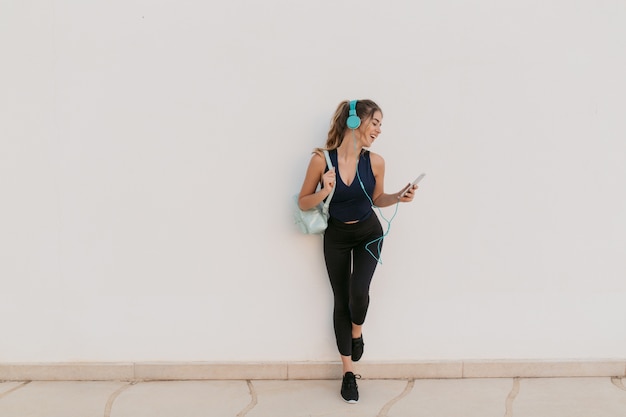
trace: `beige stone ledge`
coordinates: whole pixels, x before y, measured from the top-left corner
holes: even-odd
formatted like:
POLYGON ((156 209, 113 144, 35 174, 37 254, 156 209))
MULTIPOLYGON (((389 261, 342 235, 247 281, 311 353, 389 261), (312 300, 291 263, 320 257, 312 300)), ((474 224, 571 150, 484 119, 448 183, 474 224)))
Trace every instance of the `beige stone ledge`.
POLYGON ((132 380, 134 377, 134 363, 91 363, 0 363, 0 381, 99 381, 122 380, 132 380))
POLYGON ((140 380, 258 380, 283 380, 288 379, 288 366, 287 362, 282 363, 278 362, 238 363, 240 362, 207 363, 203 362, 193 363, 170 363, 157 362, 153 363, 139 363, 135 364, 135 379, 140 380))
MULTIPOLYGON (((371 379, 421 379, 462 378, 463 362, 412 362, 408 363, 386 362, 364 362, 355 363, 355 372, 361 374, 364 378, 371 379)), ((339 379, 342 375, 342 368, 339 362, 296 362, 288 364, 288 379, 295 380, 330 379, 339 379)))
POLYGON ((463 378, 515 377, 538 378, 547 377, 599 377, 626 376, 626 360, 564 360, 560 361, 514 360, 493 360, 491 361, 466 361, 463 365, 463 378))
MULTIPOLYGON (((337 379, 341 377, 341 366, 339 362, 222 362, 218 363, 204 362, 130 362, 128 363, 0 363, 0 381, 97 381, 118 380, 122 381, 163 380, 304 380, 337 379)), ((622 360, 492 360, 450 361, 382 362, 371 362, 363 361, 356 364, 356 372, 361 374, 365 379, 434 379, 457 378, 509 378, 513 377, 534 378, 563 377, 626 377, 626 359, 622 360)))

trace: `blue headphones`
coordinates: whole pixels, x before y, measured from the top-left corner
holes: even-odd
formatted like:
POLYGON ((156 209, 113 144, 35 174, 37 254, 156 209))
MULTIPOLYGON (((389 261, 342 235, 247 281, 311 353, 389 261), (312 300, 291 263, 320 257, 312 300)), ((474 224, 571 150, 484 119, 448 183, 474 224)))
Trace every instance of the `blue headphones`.
POLYGON ((361 120, 357 115, 356 110, 356 108, 357 100, 353 100, 349 102, 349 106, 350 104, 349 115, 346 122, 347 127, 353 130, 358 128, 360 126, 361 120))

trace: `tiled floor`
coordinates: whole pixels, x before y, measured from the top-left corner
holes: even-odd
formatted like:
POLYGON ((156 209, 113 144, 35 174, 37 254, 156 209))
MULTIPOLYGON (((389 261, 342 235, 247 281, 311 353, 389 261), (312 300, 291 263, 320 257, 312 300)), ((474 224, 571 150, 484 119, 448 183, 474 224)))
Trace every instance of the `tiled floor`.
POLYGON ((391 380, 363 379, 359 381, 360 403, 353 405, 344 403, 339 396, 340 380, 267 380, 241 381, 67 382, 0 382, 0 417, 207 417, 321 417, 366 416, 379 417, 581 417, 626 417, 626 381, 621 378, 602 377, 598 378, 506 378, 391 380))

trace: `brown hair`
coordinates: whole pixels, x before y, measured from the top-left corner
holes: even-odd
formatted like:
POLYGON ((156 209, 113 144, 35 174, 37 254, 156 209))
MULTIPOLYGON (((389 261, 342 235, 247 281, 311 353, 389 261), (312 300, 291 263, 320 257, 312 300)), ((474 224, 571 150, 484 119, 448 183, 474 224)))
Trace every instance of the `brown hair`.
MULTIPOLYGON (((325 148, 319 148, 315 150, 319 152, 323 149, 332 150, 338 148, 342 143, 347 127, 346 123, 349 115, 350 101, 344 100, 339 104, 331 121, 325 148)), ((358 100, 355 107, 357 115, 362 121, 369 119, 377 111, 382 112, 379 106, 373 101, 368 99, 358 100)))

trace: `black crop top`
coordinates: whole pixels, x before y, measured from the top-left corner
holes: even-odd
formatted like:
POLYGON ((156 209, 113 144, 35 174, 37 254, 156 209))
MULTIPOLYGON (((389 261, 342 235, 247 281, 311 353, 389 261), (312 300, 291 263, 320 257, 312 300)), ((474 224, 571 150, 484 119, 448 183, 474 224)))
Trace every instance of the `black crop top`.
POLYGON ((337 150, 330 150, 329 155, 333 166, 336 167, 336 188, 330 203, 329 208, 330 216, 342 222, 363 221, 367 219, 373 212, 371 200, 376 182, 371 166, 370 155, 370 151, 364 151, 358 161, 358 169, 359 177, 356 176, 349 187, 343 182, 339 173, 337 158, 337 150), (366 196, 363 187, 365 188, 368 196, 366 196), (362 187, 359 176, 364 186, 362 187))

